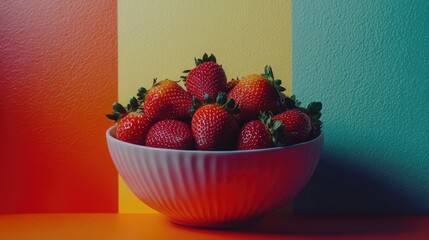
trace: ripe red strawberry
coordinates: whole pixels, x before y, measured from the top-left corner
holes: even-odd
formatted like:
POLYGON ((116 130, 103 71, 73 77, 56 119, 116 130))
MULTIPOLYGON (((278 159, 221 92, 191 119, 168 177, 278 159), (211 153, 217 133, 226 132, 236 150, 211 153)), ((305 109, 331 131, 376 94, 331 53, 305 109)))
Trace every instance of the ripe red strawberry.
POLYGON ((270 66, 265 66, 265 74, 259 75, 253 74, 239 81, 239 82, 228 94, 228 98, 233 98, 240 106, 240 113, 236 117, 242 124, 250 120, 256 119, 261 111, 264 112, 269 112, 276 113, 277 107, 281 92, 285 90, 281 85, 281 80, 275 80, 270 66))
POLYGON ((268 130, 264 124, 259 120, 253 120, 248 122, 241 128, 238 139, 237 150, 246 150, 255 149, 268 148, 272 147, 272 143, 271 136, 268 130))
POLYGON ((187 92, 179 85, 174 81, 166 79, 159 82, 158 83, 155 78, 153 87, 147 91, 143 88, 140 88, 138 95, 141 102, 144 98, 143 106, 145 115, 150 118, 157 121, 167 119, 173 119, 184 120, 192 118, 188 110, 193 106, 192 96, 187 92))
POLYGON ((137 99, 133 97, 128 105, 126 110, 121 104, 115 102, 113 105, 114 112, 111 114, 105 114, 108 118, 113 120, 117 123, 116 134, 117 139, 134 144, 145 145, 146 137, 153 122, 145 115, 140 111, 137 99))
POLYGON ((284 146, 284 140, 283 136, 284 126, 280 121, 272 121, 272 115, 268 115, 261 113, 260 119, 248 122, 241 128, 238 140, 237 150, 246 150, 268 148, 275 146, 284 146))
POLYGON ((221 65, 217 64, 215 56, 212 54, 209 56, 205 53, 202 59, 195 59, 196 68, 184 71, 184 73, 188 73, 187 77, 183 76, 182 78, 186 83, 186 87, 188 92, 197 98, 198 100, 203 101, 204 97, 206 93, 214 100, 220 92, 225 92, 226 88, 227 80, 225 73, 221 65))
POLYGON ((276 115, 272 119, 276 121, 279 120, 285 125, 284 132, 286 138, 287 144, 293 144, 305 141, 309 138, 311 131, 311 121, 310 117, 298 109, 292 109, 276 115))
MULTIPOLYGON (((216 103, 210 103, 202 106, 195 110, 195 106, 193 109, 195 112, 193 116, 191 126, 197 150, 231 150, 235 149, 236 141, 239 130, 239 126, 231 113, 237 110, 234 100, 230 99, 226 102, 226 94, 222 93, 217 96, 216 103)), ((210 96, 206 95, 206 100, 208 100, 210 96)))
POLYGON ((161 148, 171 149, 188 150, 194 149, 194 140, 192 135, 192 131, 189 125, 183 122, 176 120, 163 120, 156 123, 151 127, 147 136, 146 142, 146 146, 161 148))

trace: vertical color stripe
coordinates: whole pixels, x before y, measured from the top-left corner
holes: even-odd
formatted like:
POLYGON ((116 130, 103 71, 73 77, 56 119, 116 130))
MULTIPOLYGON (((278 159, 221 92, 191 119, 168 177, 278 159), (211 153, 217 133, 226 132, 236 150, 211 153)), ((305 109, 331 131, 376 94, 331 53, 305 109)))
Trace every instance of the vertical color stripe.
MULTIPOLYGON (((177 81, 184 70, 194 66, 193 58, 202 56, 203 52, 214 53, 219 61, 223 66, 229 79, 243 76, 253 73, 261 73, 264 66, 268 64, 272 65, 275 75, 283 80, 289 94, 291 93, 292 79, 292 65, 291 24, 292 20, 291 7, 291 1, 276 0, 266 1, 253 0, 221 1, 203 1, 191 0, 171 1, 167 0, 157 1, 148 1, 133 0, 129 1, 119 1, 118 8, 118 41, 119 100, 125 104, 140 86, 150 87, 153 77, 161 79, 169 78, 177 81)), ((139 202, 120 179, 119 190, 119 212, 152 212, 148 208, 139 202)))
POLYGON ((324 104, 323 116, 325 137, 326 141, 322 158, 313 178, 295 202, 294 207, 295 213, 314 214, 371 214, 376 215, 391 214, 429 214, 429 206, 429 113, 429 1, 423 0, 410 1, 370 0, 360 0, 350 1, 334 0, 328 1, 293 1, 293 43, 294 93, 306 101, 313 100, 321 100, 324 104))
POLYGON ((117 174, 109 157, 104 137, 104 131, 112 124, 104 117, 104 113, 111 111, 111 103, 117 99, 117 6, 115 0, 33 1, 16 0, 0 2, 0 111, 2 115, 0 126, 0 213, 71 212, 117 212, 117 174))

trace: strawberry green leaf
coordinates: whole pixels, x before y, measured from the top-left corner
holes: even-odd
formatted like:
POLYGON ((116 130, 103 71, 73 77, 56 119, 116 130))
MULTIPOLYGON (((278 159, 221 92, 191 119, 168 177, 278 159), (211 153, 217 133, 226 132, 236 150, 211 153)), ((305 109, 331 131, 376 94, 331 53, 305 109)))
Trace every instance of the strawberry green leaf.
POLYGON ((137 111, 139 109, 140 105, 138 101, 135 97, 132 97, 130 100, 130 104, 129 104, 131 107, 131 111, 137 111))
POLYGON ((277 89, 281 92, 285 91, 287 89, 281 86, 278 86, 277 89))
POLYGON ((116 121, 117 120, 117 116, 114 114, 105 114, 107 118, 112 119, 110 120, 115 120, 116 121))
POLYGON ((273 126, 273 121, 271 117, 269 118, 268 118, 266 122, 268 126, 273 126))
POLYGON ((219 105, 224 105, 227 101, 227 97, 225 93, 219 93, 216 99, 216 103, 221 104, 219 105))
POLYGON ((266 65, 264 69, 264 73, 260 75, 269 81, 271 85, 275 88, 279 96, 281 96, 281 92, 285 91, 286 90, 282 85, 281 87, 282 81, 279 79, 275 79, 274 76, 273 71, 271 67, 272 66, 266 65))
POLYGON ((268 65, 266 65, 264 69, 264 74, 268 76, 270 76, 269 71, 270 66, 268 65))
POLYGON ((275 121, 273 125, 273 129, 278 129, 282 124, 282 122, 280 121, 275 121))
POLYGON ((322 103, 320 102, 312 102, 308 105, 307 109, 311 112, 320 112, 322 108, 322 103))
POLYGON ((217 62, 216 58, 212 53, 209 57, 206 52, 201 59, 194 58, 195 64, 197 66, 204 62, 212 62, 216 63, 217 62))
POLYGON ((277 147, 285 146, 286 139, 285 138, 284 131, 285 125, 280 121, 273 121, 272 119, 273 115, 270 111, 268 114, 263 112, 260 112, 260 114, 259 118, 266 127, 270 134, 273 145, 277 147))
POLYGON ((107 118, 115 121, 116 122, 118 122, 122 116, 123 115, 117 112, 113 112, 112 114, 106 114, 106 116, 107 118))
POLYGON ((126 110, 120 103, 116 102, 113 105, 113 109, 114 111, 122 114, 126 114, 127 112, 126 110))
POLYGON ((319 112, 320 113, 315 113, 310 116, 311 119, 314 120, 319 120, 322 114, 319 112))
POLYGON ((144 101, 144 100, 146 96, 148 91, 143 87, 141 87, 138 89, 138 93, 136 94, 137 96, 137 100, 140 102, 144 101))
POLYGON ((267 65, 266 65, 264 69, 264 73, 262 75, 269 80, 274 81, 274 77, 273 72, 271 66, 267 65))
POLYGON ((273 80, 274 78, 273 72, 271 66, 269 66, 268 69, 268 74, 273 80))
POLYGON ((231 113, 236 114, 240 112, 240 106, 238 102, 231 111, 231 113))
POLYGON ((230 100, 229 98, 225 104, 226 108, 230 110, 233 110, 235 108, 236 104, 234 99, 230 98, 230 100))
POLYGON ((157 78, 153 78, 152 86, 158 85, 157 84, 157 78))
POLYGON ((190 113, 192 114, 190 115, 194 114, 197 109, 201 106, 201 102, 194 96, 192 96, 193 106, 187 111, 190 113))
POLYGON ((214 101, 213 100, 208 93, 205 93, 204 96, 204 100, 206 103, 210 103, 214 101))
POLYGON ((202 103, 194 96, 192 96, 193 103, 194 105, 198 105, 202 103))
POLYGON ((295 106, 299 108, 301 104, 301 103, 296 97, 296 95, 293 95, 289 98, 294 102, 295 106))
POLYGON ((212 54, 211 54, 208 59, 208 61, 216 63, 216 57, 212 54))

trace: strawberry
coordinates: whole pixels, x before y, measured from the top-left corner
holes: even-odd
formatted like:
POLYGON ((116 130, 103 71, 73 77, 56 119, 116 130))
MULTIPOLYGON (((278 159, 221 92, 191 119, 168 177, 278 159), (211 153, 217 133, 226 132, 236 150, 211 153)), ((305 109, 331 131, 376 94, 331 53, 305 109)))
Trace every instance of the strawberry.
POLYGON ((187 91, 198 99, 203 102, 205 93, 209 94, 212 99, 215 99, 220 92, 225 92, 226 88, 227 80, 225 73, 221 65, 217 64, 215 56, 212 54, 209 56, 205 53, 202 59, 195 59, 196 68, 184 71, 184 72, 189 74, 186 76, 182 76, 182 80, 185 81, 186 85, 187 91))
POLYGON ((279 101, 279 112, 284 112, 288 110, 295 109, 299 109, 309 117, 310 117, 311 121, 311 133, 309 139, 317 137, 321 132, 322 124, 320 120, 321 115, 322 103, 320 102, 312 102, 306 107, 308 108, 302 107, 301 106, 301 102, 297 100, 295 95, 288 97, 283 94, 282 93, 281 101, 279 101))
POLYGON ((272 115, 261 113, 260 119, 251 121, 244 124, 240 131, 238 139, 237 150, 245 150, 256 149, 269 148, 275 146, 284 146, 284 141, 283 137, 284 125, 279 121, 272 121, 272 115))
POLYGON ((270 66, 265 66, 265 73, 261 75, 252 74, 242 79, 228 94, 228 98, 234 98, 240 106, 240 113, 236 117, 240 123, 244 123, 250 120, 256 119, 261 111, 264 112, 271 112, 276 113, 277 107, 281 92, 285 90, 281 85, 281 80, 277 79, 275 80, 270 66))
POLYGON ((308 116, 299 109, 292 109, 276 115, 273 118, 274 121, 281 121, 285 125, 284 132, 286 138, 287 144, 293 144, 305 141, 309 138, 311 131, 311 120, 309 116, 308 116))
POLYGON ((116 134, 117 139, 134 144, 145 145, 146 137, 152 124, 152 122, 147 116, 142 113, 137 99, 133 97, 128 105, 126 110, 120 103, 115 102, 113 105, 114 112, 111 114, 105 114, 108 118, 113 120, 117 123, 116 134))
POLYGON ((239 130, 239 126, 238 124, 232 115, 232 113, 237 111, 238 107, 233 99, 226 100, 226 93, 220 93, 216 99, 216 103, 212 103, 210 96, 207 93, 205 97, 206 105, 199 106, 199 101, 195 98, 195 105, 190 112, 194 112, 191 125, 192 131, 195 141, 196 149, 201 150, 231 150, 235 149, 236 140, 239 130))
POLYGON ((151 127, 147 136, 146 142, 146 146, 171 149, 188 150, 194 149, 194 141, 191 130, 190 126, 183 122, 176 120, 163 120, 156 123, 151 127))
POLYGON ((191 114, 187 111, 193 106, 192 96, 187 92, 179 85, 174 81, 166 79, 157 83, 155 78, 154 83, 151 89, 147 90, 141 87, 138 94, 139 100, 143 102, 143 107, 145 115, 150 118, 157 121, 167 119, 187 120, 191 118, 191 114))

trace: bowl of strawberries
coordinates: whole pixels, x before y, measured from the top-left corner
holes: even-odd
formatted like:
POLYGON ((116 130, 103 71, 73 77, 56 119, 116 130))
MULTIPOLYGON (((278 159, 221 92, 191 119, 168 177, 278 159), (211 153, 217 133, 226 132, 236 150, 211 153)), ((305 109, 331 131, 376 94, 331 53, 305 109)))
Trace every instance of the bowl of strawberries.
POLYGON ((323 136, 320 119, 322 106, 321 102, 312 102, 306 107, 302 107, 294 96, 289 97, 283 94, 284 89, 279 79, 275 79, 271 67, 266 65, 263 74, 252 74, 246 77, 227 82, 226 74, 213 55, 205 55, 200 59, 195 59, 196 68, 184 71, 188 75, 181 78, 185 83, 185 89, 177 81, 169 80, 155 81, 150 89, 138 88, 137 97, 132 97, 129 104, 125 107, 117 102, 113 104, 113 112, 106 116, 115 121, 115 125, 107 130, 106 135, 109 150, 114 163, 119 173, 132 192, 145 204, 168 217, 171 221, 186 226, 210 228, 226 228, 243 226, 254 223, 292 201, 310 179, 318 163, 323 147, 323 136))

